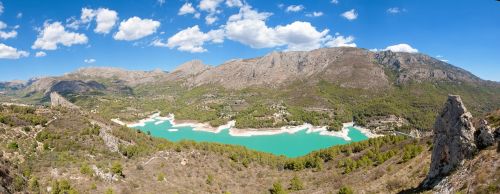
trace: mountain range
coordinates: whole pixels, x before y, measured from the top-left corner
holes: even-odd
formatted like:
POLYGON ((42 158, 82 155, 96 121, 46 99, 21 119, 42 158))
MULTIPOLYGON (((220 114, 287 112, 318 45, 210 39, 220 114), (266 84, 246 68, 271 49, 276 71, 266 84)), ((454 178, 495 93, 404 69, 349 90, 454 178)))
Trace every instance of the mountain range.
POLYGON ((32 79, 23 83, 19 81, 1 83, 0 88, 23 90, 27 93, 57 91, 62 93, 71 92, 83 92, 105 90, 104 86, 98 83, 99 80, 113 80, 113 84, 125 87, 132 87, 142 84, 167 81, 180 81, 191 87, 210 84, 217 84, 229 89, 241 89, 251 87, 281 87, 298 80, 314 83, 323 80, 334 83, 346 88, 381 89, 410 82, 447 82, 459 84, 463 83, 475 85, 485 85, 499 88, 500 83, 482 80, 476 76, 467 71, 426 55, 418 53, 407 53, 386 51, 372 52, 365 49, 342 47, 340 48, 324 48, 311 51, 273 52, 261 57, 249 59, 238 59, 229 61, 214 67, 204 64, 199 60, 189 61, 177 67, 171 72, 165 72, 160 70, 148 71, 130 71, 118 68, 102 67, 94 67, 82 68, 62 76, 38 78, 32 79))

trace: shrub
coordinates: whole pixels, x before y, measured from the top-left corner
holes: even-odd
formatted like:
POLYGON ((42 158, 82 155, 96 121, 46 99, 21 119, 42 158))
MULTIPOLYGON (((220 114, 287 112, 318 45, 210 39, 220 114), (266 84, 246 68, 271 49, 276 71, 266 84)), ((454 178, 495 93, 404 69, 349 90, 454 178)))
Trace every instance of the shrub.
POLYGON ((121 164, 122 163, 116 162, 114 162, 111 167, 111 169, 110 169, 112 173, 120 176, 123 176, 123 168, 121 164))
POLYGON ((284 189, 280 182, 275 182, 274 184, 273 182, 273 187, 268 191, 272 194, 285 194, 287 193, 284 189))
POLYGON ((18 142, 10 142, 7 146, 8 149, 17 150, 19 147, 20 146, 16 143, 18 142))
POLYGON ((304 188, 302 181, 296 176, 295 176, 291 179, 290 184, 290 185, 289 189, 292 190, 296 191, 301 190, 305 189, 304 188))
POLYGON ((213 176, 210 174, 207 176, 206 183, 206 184, 211 185, 213 184, 214 180, 213 176))
POLYGON ((157 181, 163 181, 165 178, 165 174, 161 172, 160 172, 157 177, 157 181))
POLYGON ((341 187, 338 193, 339 194, 352 194, 354 193, 352 189, 351 188, 347 186, 342 186, 344 187, 341 187))
POLYGON ((85 175, 92 176, 93 176, 94 171, 90 167, 88 164, 83 164, 82 166, 81 164, 80 171, 81 173, 85 175))

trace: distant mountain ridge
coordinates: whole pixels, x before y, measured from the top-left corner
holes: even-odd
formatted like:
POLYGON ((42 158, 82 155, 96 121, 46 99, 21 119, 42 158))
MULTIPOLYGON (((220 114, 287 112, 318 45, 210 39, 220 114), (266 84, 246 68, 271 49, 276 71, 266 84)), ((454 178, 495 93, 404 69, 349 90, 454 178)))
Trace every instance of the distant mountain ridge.
POLYGON ((149 71, 131 71, 119 68, 107 67, 92 67, 82 68, 62 76, 33 79, 24 83, 20 82, 9 82, 0 84, 0 89, 12 87, 23 90, 27 93, 41 92, 45 94, 52 92, 85 92, 98 90, 128 91, 128 87, 157 82, 170 81, 182 82, 191 87, 209 84, 215 84, 231 89, 240 89, 253 86, 274 87, 279 87, 298 80, 314 83, 323 80, 349 88, 378 89, 387 88, 394 84, 402 84, 410 82, 450 82, 459 84, 464 83, 479 85, 499 86, 498 82, 486 81, 481 79, 467 71, 426 55, 418 53, 407 53, 386 51, 374 52, 365 49, 341 47, 339 48, 324 48, 311 51, 273 52, 261 57, 247 59, 231 60, 215 67, 204 64, 199 60, 189 61, 179 66, 171 72, 167 72, 159 70, 149 71), (98 84, 108 79, 114 87, 105 87, 98 84))

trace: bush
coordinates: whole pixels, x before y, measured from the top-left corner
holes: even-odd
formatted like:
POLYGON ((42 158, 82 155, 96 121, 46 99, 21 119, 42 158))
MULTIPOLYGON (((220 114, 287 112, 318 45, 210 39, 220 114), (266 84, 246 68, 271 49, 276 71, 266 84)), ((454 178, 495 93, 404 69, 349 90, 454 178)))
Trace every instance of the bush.
POLYGON ((206 183, 206 184, 211 185, 213 184, 214 180, 213 176, 210 174, 207 176, 206 183))
POLYGON ((38 193, 39 191, 39 183, 37 178, 36 177, 32 177, 29 181, 29 184, 28 185, 30 190, 34 192, 34 193, 38 193))
POLYGON ((81 173, 85 175, 92 176, 93 176, 94 171, 90 167, 88 164, 83 164, 82 166, 81 164, 80 171, 81 173))
POLYGON ((272 185, 274 186, 270 189, 269 190, 270 193, 273 194, 285 194, 287 193, 284 189, 280 182, 276 182, 272 185))
POLYGON ((17 150, 19 147, 20 146, 16 143, 18 142, 10 142, 7 146, 8 149, 17 150))
POLYGON ((60 181, 54 180, 51 185, 52 189, 51 194, 77 194, 77 191, 73 188, 71 186, 69 182, 69 181, 62 179, 64 180, 58 180, 60 181))
POLYGON ((165 174, 161 172, 160 172, 157 177, 157 181, 163 181, 165 178, 165 174))
POLYGON ((303 190, 304 188, 302 181, 296 176, 295 176, 291 179, 290 184, 290 185, 289 189, 294 191, 303 190))
POLYGON ((116 162, 114 162, 111 167, 111 169, 110 169, 112 173, 116 175, 123 176, 123 168, 121 164, 122 163, 116 162))
POLYGON ((352 194, 354 193, 352 189, 351 188, 347 186, 342 186, 344 187, 341 187, 338 193, 339 194, 352 194))

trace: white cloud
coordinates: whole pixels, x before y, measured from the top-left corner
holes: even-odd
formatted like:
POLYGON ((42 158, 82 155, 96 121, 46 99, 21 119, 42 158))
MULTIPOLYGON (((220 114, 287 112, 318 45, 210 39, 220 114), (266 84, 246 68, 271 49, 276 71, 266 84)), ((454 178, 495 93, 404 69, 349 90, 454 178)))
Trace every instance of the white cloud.
POLYGON ((178 15, 193 14, 197 13, 196 12, 195 8, 193 7, 191 3, 185 3, 179 10, 178 15))
POLYGON ((387 9, 387 12, 393 14, 395 14, 400 13, 400 9, 397 7, 394 7, 387 9))
POLYGON ((88 40, 87 36, 83 34, 71 32, 66 31, 64 27, 60 22, 48 23, 46 22, 43 29, 39 33, 36 40, 32 46, 32 49, 55 50, 58 48, 58 44, 61 44, 65 46, 71 46, 75 44, 86 44, 88 40))
POLYGON ((157 2, 161 7, 165 2, 165 0, 157 0, 157 2))
POLYGON ((402 12, 406 12, 406 9, 402 8, 404 9, 402 9, 398 7, 394 7, 387 9, 387 13, 392 14, 397 14, 402 12))
POLYGON ((8 26, 8 25, 1 21, 0 22, 0 38, 5 39, 15 38, 17 35, 17 31, 15 30, 17 27, 17 26, 12 29, 14 30, 9 31, 5 31, 5 30, 8 26))
POLYGON ((99 8, 96 12, 96 21, 97 25, 93 32, 97 32, 96 33, 108 34, 115 25, 118 19, 118 15, 116 11, 107 9, 105 8, 99 8))
POLYGON ((338 4, 339 2, 339 0, 331 0, 331 3, 334 4, 338 4))
POLYGON ((303 10, 304 8, 304 6, 302 5, 291 5, 286 8, 286 12, 298 12, 303 10))
POLYGON ((84 62, 89 64, 97 62, 96 61, 96 60, 92 58, 90 59, 84 59, 84 62))
POLYGON ((384 49, 385 51, 389 50, 393 52, 402 52, 413 53, 417 53, 418 51, 417 49, 413 48, 410 45, 403 43, 401 44, 400 44, 389 46, 384 49))
POLYGON ((210 12, 211 13, 215 13, 221 2, 222 4, 223 0, 201 0, 199 4, 199 8, 204 11, 210 12))
POLYGON ((325 46, 330 47, 354 47, 358 46, 352 41, 354 41, 354 37, 353 36, 349 36, 345 37, 337 34, 337 36, 328 39, 328 40, 325 44, 325 46))
POLYGON ((443 58, 445 57, 441 55, 437 55, 436 58, 438 58, 438 60, 445 62, 449 62, 449 60, 443 58))
POLYGON ((315 27, 308 22, 296 21, 292 23, 285 26, 277 26, 275 29, 275 35, 277 39, 279 44, 287 45, 287 50, 311 50, 316 49, 321 47, 321 43, 327 35, 329 31, 328 29, 321 31, 317 31, 315 27))
POLYGON ((100 8, 96 10, 89 8, 82 8, 81 13, 80 20, 75 19, 74 17, 68 18, 66 22, 67 22, 66 27, 71 28, 76 30, 83 24, 88 24, 94 20, 96 21, 96 27, 94 30, 95 33, 108 34, 115 25, 118 19, 118 14, 116 11, 105 8, 100 8))
POLYGON ((81 22, 86 23, 88 23, 92 21, 96 14, 94 10, 89 8, 82 8, 81 13, 81 18, 80 16, 81 22))
POLYGON ((239 13, 229 17, 228 21, 225 26, 226 36, 230 39, 236 41, 254 48, 268 48, 282 46, 287 46, 286 50, 311 50, 321 47, 323 42, 327 37, 328 29, 321 31, 317 31, 315 27, 308 22, 296 21, 288 25, 272 27, 268 27, 265 21, 272 14, 265 12, 260 13, 254 10, 252 10, 250 6, 245 6, 241 8, 239 13))
POLYGON ((47 55, 45 52, 41 51, 35 53, 35 57, 43 57, 47 55))
POLYGON ((218 17, 212 14, 210 14, 206 16, 205 19, 205 23, 208 25, 210 25, 214 23, 218 20, 218 17))
POLYGON ((323 12, 314 12, 306 14, 307 17, 319 17, 323 15, 323 12))
POLYGON ((187 28, 177 33, 168 39, 166 44, 159 40, 155 40, 152 44, 155 46, 164 47, 168 47, 172 49, 177 47, 177 49, 181 51, 185 51, 193 53, 205 52, 207 51, 203 46, 206 42, 210 41, 214 43, 222 43, 224 38, 224 34, 223 30, 212 30, 206 33, 200 31, 199 26, 195 24, 195 26, 187 28))
POLYGON ((345 12, 340 15, 345 18, 346 18, 346 19, 351 21, 357 19, 358 15, 356 11, 354 10, 356 9, 352 9, 350 10, 345 12))
POLYGON ((6 45, 2 43, 0 43, 0 59, 18 59, 22 57, 26 57, 29 56, 29 53, 25 51, 20 50, 16 50, 18 49, 6 45))
POLYGON ((16 15, 17 20, 18 19, 22 18, 23 14, 24 13, 20 12, 16 15))
POLYGON ((243 5, 243 4, 241 0, 226 0, 226 5, 229 7, 242 7, 243 5))
POLYGON ((114 39, 119 40, 123 40, 130 41, 140 39, 144 37, 148 36, 156 32, 157 28, 160 26, 160 22, 149 19, 142 19, 136 16, 135 16, 133 17, 132 17, 127 20, 121 22, 119 27, 119 31, 114 35, 114 39))

